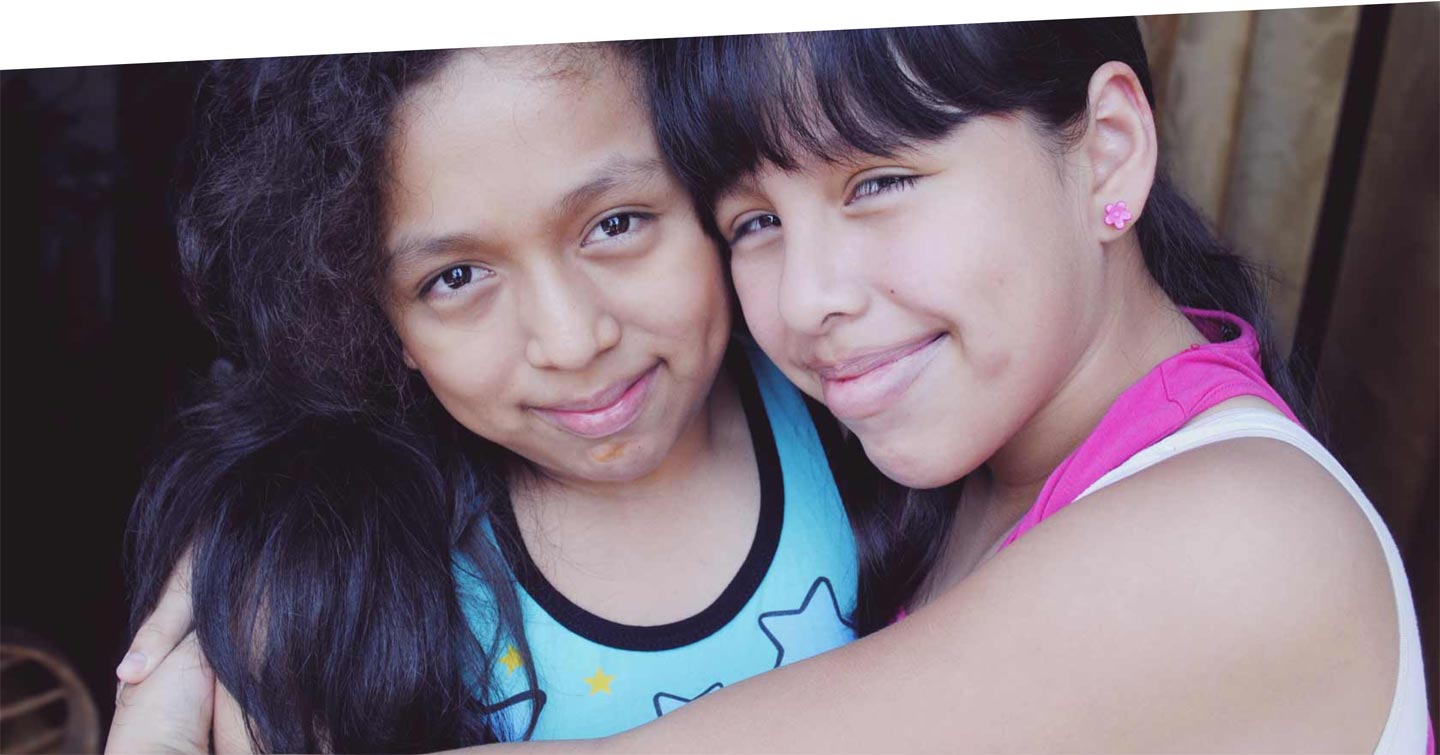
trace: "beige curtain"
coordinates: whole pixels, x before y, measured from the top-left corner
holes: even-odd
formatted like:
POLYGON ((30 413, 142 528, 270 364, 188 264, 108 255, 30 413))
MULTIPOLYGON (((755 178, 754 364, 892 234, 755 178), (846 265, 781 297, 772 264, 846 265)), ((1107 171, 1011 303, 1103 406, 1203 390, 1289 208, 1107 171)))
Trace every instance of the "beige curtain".
POLYGON ((1147 17, 1142 22, 1154 62, 1162 147, 1177 182, 1236 247, 1275 273, 1271 299, 1281 351, 1288 351, 1295 329, 1307 274, 1358 17, 1357 7, 1332 7, 1147 17))
MULTIPOLYGON (((1315 385, 1319 418, 1330 427, 1327 442, 1385 517, 1406 562, 1421 625, 1432 717, 1437 720, 1440 568, 1436 518, 1440 507, 1440 3, 1394 5, 1384 34, 1377 85, 1358 95, 1374 97, 1368 129, 1345 148, 1364 150, 1331 291, 1309 292, 1329 305, 1321 336, 1315 385)), ((1314 248, 1360 12, 1351 7, 1144 17, 1141 22, 1154 73, 1162 149, 1180 185, 1240 251, 1267 266, 1276 278, 1269 295, 1283 352, 1293 342, 1314 248)))

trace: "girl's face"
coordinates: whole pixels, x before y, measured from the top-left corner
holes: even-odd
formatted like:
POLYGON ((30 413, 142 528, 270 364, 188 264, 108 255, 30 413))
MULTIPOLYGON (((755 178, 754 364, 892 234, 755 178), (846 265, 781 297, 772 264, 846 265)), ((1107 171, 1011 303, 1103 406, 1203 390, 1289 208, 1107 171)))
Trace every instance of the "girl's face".
POLYGON ((436 77, 410 92, 398 110, 392 148, 387 240, 391 261, 388 310, 404 347, 407 364, 420 371, 444 407, 470 431, 517 453, 554 478, 589 481, 631 481, 656 469, 705 405, 728 339, 730 324, 719 257, 703 233, 686 195, 666 170, 645 111, 620 63, 601 51, 571 52, 578 60, 562 59, 553 51, 500 50, 458 53, 436 77))
POLYGON ((715 218, 732 246, 732 274, 748 325, 761 346, 804 391, 822 400, 862 441, 870 458, 890 477, 913 487, 934 487, 954 481, 987 460, 1053 396, 1080 359, 1084 334, 1096 318, 1090 306, 1101 286, 1101 245, 1094 233, 1089 192, 1069 187, 1087 184, 1086 176, 1021 118, 996 116, 973 119, 944 138, 889 158, 859 154, 843 165, 813 160, 788 173, 768 166, 719 198, 715 218))

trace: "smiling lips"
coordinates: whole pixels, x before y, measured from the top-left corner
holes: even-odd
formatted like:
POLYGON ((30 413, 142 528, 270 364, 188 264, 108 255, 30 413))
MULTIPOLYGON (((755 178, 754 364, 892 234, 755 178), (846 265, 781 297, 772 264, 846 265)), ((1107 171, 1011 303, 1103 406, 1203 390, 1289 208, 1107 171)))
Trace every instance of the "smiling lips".
POLYGON ((843 361, 812 363, 812 369, 821 380, 824 402, 836 417, 842 421, 863 419, 886 409, 899 399, 938 352, 938 345, 945 337, 943 333, 924 337, 892 348, 876 351, 843 361))
POLYGON ((639 416, 649 395, 659 364, 635 378, 620 381, 593 396, 577 401, 543 407, 534 407, 534 411, 564 431, 583 438, 598 439, 620 432, 633 423, 639 416))

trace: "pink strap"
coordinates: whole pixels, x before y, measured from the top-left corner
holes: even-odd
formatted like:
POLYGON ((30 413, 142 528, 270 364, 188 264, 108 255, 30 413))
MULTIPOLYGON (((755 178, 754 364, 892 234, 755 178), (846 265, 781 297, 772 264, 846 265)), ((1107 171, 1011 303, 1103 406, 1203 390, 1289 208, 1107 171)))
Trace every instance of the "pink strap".
POLYGON ((1231 340, 1194 345, 1162 362, 1119 396, 1089 436, 1051 474, 1037 499, 1003 543, 1002 549, 1059 510, 1068 505, 1095 482, 1135 454, 1179 429, 1200 413, 1228 399, 1246 395, 1262 397, 1294 421, 1295 415, 1265 380, 1260 363, 1258 342, 1254 329, 1242 319, 1224 312, 1184 309, 1197 328, 1212 340, 1221 338, 1227 325, 1239 335, 1231 340))

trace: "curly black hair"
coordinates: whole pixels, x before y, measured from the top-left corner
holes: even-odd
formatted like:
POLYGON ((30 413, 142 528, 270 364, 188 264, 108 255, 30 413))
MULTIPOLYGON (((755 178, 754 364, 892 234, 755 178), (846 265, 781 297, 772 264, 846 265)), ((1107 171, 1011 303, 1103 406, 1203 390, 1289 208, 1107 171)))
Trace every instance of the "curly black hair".
POLYGON ((269 751, 428 751, 524 736, 486 715, 489 661, 502 641, 524 648, 517 598, 498 550, 477 524, 508 479, 513 460, 459 427, 403 362, 400 344, 385 315, 382 288, 387 262, 382 245, 389 132, 404 92, 442 67, 445 51, 228 61, 212 64, 197 101, 197 120, 177 216, 179 247, 188 297, 237 369, 217 372, 179 416, 145 479, 131 514, 132 625, 148 616, 186 546, 193 547, 191 594, 199 639, 220 680, 243 708, 253 744, 269 751), (476 639, 461 611, 451 553, 461 551, 494 595, 495 637, 476 639))

